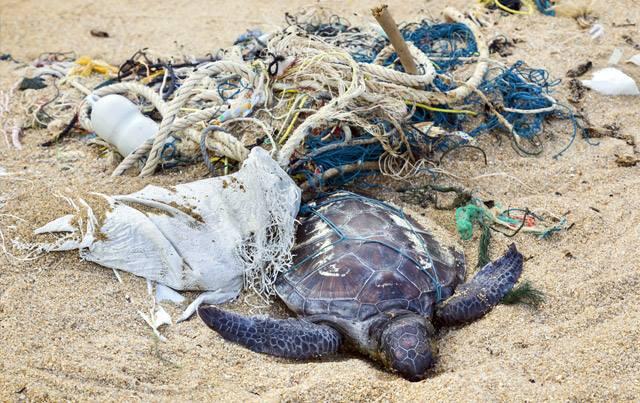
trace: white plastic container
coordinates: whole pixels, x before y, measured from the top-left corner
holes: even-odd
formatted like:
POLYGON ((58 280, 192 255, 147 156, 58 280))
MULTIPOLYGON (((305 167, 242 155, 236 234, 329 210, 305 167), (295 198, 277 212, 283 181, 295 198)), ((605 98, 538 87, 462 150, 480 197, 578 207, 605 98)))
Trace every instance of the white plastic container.
POLYGON ((125 97, 116 94, 112 94, 100 98, 96 101, 92 102, 91 121, 92 126, 96 134, 101 138, 116 147, 119 153, 125 157, 134 151, 149 138, 155 136, 159 128, 158 124, 151 119, 145 116, 138 110, 137 106, 125 97))

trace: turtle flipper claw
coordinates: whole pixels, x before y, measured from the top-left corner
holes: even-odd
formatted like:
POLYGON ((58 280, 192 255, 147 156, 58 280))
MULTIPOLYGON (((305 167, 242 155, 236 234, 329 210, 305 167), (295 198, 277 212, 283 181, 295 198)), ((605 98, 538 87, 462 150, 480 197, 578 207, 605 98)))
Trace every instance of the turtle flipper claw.
POLYGON ((513 243, 504 256, 486 265, 468 282, 458 287, 454 295, 438 305, 435 313, 437 322, 444 325, 456 325, 470 322, 481 317, 497 304, 513 287, 521 275, 523 264, 523 256, 517 250, 513 243))
POLYGON ((258 317, 249 317, 225 311, 213 306, 203 306, 198 309, 198 314, 205 324, 220 334, 225 339, 243 345, 253 351, 286 358, 299 359, 307 359, 337 352, 342 340, 340 333, 330 326, 315 324, 304 320, 288 319, 281 320, 258 317))

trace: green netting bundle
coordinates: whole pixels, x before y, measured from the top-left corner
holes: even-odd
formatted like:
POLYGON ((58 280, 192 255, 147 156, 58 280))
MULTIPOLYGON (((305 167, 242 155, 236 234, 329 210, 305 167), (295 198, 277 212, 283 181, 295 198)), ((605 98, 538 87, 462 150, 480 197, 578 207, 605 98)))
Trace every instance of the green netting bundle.
POLYGON ((455 217, 457 230, 462 239, 467 240, 471 239, 473 234, 473 226, 474 222, 482 222, 485 214, 484 209, 474 204, 470 204, 456 209, 455 217))

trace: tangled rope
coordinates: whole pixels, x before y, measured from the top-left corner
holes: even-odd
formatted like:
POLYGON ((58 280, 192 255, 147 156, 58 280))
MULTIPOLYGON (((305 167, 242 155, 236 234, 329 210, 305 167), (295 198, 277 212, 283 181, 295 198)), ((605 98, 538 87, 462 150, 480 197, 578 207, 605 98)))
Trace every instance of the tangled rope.
MULTIPOLYGON (((112 174, 120 175, 140 160, 147 158, 140 176, 150 176, 160 163, 162 151, 169 137, 181 138, 180 132, 198 123, 217 119, 221 105, 216 105, 179 117, 180 110, 195 96, 203 97, 203 92, 195 89, 203 80, 220 75, 241 77, 257 92, 264 91, 266 101, 272 97, 268 90, 285 90, 308 86, 318 91, 325 90, 337 93, 278 142, 283 145, 277 150, 276 158, 282 166, 287 166, 311 129, 329 126, 338 122, 361 127, 380 142, 386 154, 396 158, 413 158, 410 145, 402 130, 398 131, 402 139, 398 144, 392 146, 388 135, 361 117, 373 108, 378 109, 382 119, 391 123, 399 129, 407 114, 404 104, 436 105, 454 103, 467 97, 480 83, 487 69, 487 62, 479 62, 474 72, 465 84, 449 91, 427 91, 437 77, 436 69, 430 59, 412 43, 409 48, 422 74, 412 75, 381 65, 393 52, 389 45, 379 53, 374 63, 359 63, 348 53, 323 41, 295 32, 285 32, 273 35, 267 49, 282 58, 291 58, 299 62, 274 80, 268 76, 272 73, 259 62, 250 67, 247 63, 224 60, 201 65, 185 79, 169 101, 146 85, 134 82, 116 83, 102 87, 92 92, 93 99, 110 94, 124 94, 145 99, 155 108, 162 117, 158 133, 125 158, 112 174), (269 82, 272 88, 258 88, 261 84, 269 82), (262 67, 257 73, 255 66, 262 67)), ((213 137, 198 141, 219 154, 241 162, 248 154, 247 146, 226 131, 218 131, 213 137)), ((451 8, 444 11, 448 19, 466 25, 475 36, 481 57, 488 57, 488 51, 480 33, 472 24, 468 24, 462 14, 451 8)), ((86 130, 92 131, 89 115, 91 101, 84 101, 80 108, 79 121, 86 130)), ((251 108, 258 108, 261 104, 253 104, 251 108)))
MULTIPOLYGON (((294 177, 306 180, 306 186, 339 185, 371 170, 396 178, 407 178, 425 173, 437 175, 433 155, 472 141, 480 134, 495 129, 502 129, 509 133, 517 150, 527 154, 546 117, 572 118, 572 113, 561 114, 548 89, 553 85, 544 71, 525 68, 521 62, 509 68, 490 59, 488 46, 478 26, 452 7, 444 11, 446 22, 436 23, 425 21, 401 25, 399 30, 417 67, 417 74, 407 74, 397 60, 398 54, 377 29, 351 26, 345 19, 312 11, 297 16, 287 15, 288 27, 270 34, 252 30, 240 37, 233 47, 223 50, 203 61, 194 59, 176 63, 168 59, 154 61, 146 50, 138 51, 118 69, 100 61, 80 57, 73 63, 57 58, 39 68, 39 74, 49 74, 91 96, 80 102, 77 119, 84 130, 92 132, 90 115, 92 103, 109 94, 125 95, 160 124, 157 133, 124 158, 112 173, 117 176, 142 163, 140 176, 150 176, 160 166, 165 167, 202 158, 211 172, 219 172, 215 166, 224 161, 226 172, 244 160, 252 147, 260 146, 270 151, 273 158, 294 177), (110 77, 93 88, 80 79, 97 74, 110 77)), ((109 146, 98 138, 94 143, 109 146)), ((578 127, 574 121, 574 138, 578 127)), ((68 123, 65 132, 74 126, 68 123)))
MULTIPOLYGON (((111 94, 129 94, 141 96, 151 103, 162 116, 159 129, 155 137, 149 139, 133 153, 126 157, 114 171, 112 175, 120 175, 128 169, 135 165, 138 160, 148 155, 148 158, 140 175, 147 176, 153 174, 161 159, 161 152, 169 136, 187 128, 198 122, 205 121, 215 118, 220 109, 219 107, 212 107, 194 112, 182 118, 178 118, 178 114, 187 101, 195 95, 195 88, 203 79, 223 73, 238 74, 253 82, 255 78, 255 73, 243 64, 230 61, 220 61, 207 64, 192 73, 176 92, 174 98, 168 102, 164 101, 161 96, 148 87, 138 83, 122 83, 109 85, 92 92, 92 97, 99 97, 111 94)), ((234 137, 230 135, 218 134, 214 141, 220 144, 218 150, 228 157, 242 162, 248 155, 249 151, 234 137)), ((85 129, 92 131, 89 115, 90 102, 85 100, 80 109, 80 122, 85 129)))

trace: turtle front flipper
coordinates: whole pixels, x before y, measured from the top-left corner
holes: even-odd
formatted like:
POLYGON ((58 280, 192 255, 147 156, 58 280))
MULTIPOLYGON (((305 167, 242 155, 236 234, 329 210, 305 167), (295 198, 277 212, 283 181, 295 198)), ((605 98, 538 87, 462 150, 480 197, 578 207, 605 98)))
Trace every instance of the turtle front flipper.
POLYGON ((436 308, 435 316, 438 323, 445 325, 456 325, 470 322, 481 317, 497 304, 512 288, 519 278, 523 267, 523 256, 517 250, 515 244, 512 244, 504 256, 486 265, 468 282, 459 286, 451 297, 439 304, 436 308))
POLYGON ((286 358, 299 359, 306 359, 334 353, 338 350, 342 340, 341 334, 332 327, 313 323, 302 320, 290 319, 278 320, 265 317, 249 317, 221 310, 213 306, 205 306, 198 308, 198 314, 205 324, 217 332, 225 339, 242 345, 253 351, 286 358))

